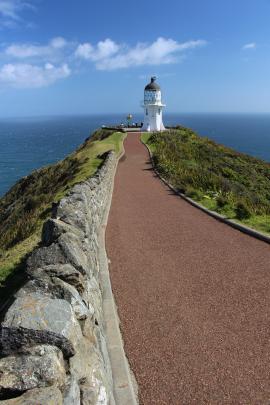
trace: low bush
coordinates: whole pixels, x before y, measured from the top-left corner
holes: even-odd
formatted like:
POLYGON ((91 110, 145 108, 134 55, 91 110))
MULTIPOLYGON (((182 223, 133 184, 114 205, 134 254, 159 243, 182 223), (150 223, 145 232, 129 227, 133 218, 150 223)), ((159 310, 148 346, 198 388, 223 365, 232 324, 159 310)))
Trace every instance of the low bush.
POLYGON ((202 196, 202 193, 198 190, 195 189, 191 187, 188 187, 185 192, 186 196, 196 200, 198 201, 201 200, 202 196))
POLYGON ((228 203, 227 199, 223 196, 221 195, 216 198, 216 203, 218 208, 222 208, 226 206, 228 203))
POLYGON ((236 218, 240 220, 247 219, 251 217, 251 212, 247 206, 242 202, 238 202, 235 209, 236 217, 236 218))

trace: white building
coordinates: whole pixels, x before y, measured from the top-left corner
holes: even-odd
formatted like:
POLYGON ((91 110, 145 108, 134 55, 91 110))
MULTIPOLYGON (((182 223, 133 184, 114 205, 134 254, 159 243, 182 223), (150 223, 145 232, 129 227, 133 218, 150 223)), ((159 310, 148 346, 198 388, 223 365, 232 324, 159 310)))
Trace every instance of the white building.
POLYGON ((142 105, 144 109, 144 120, 142 130, 145 131, 161 131, 166 129, 163 124, 162 115, 162 109, 165 105, 162 102, 161 95, 161 91, 159 85, 155 81, 157 77, 151 77, 151 83, 147 84, 144 90, 144 100, 142 105))

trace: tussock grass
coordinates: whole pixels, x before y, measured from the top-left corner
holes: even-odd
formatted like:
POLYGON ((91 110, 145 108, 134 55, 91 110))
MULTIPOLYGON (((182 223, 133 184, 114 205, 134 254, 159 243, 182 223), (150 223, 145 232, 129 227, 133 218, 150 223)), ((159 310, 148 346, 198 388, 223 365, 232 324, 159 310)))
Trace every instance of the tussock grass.
POLYGON ((28 176, 21 179, 8 191, 4 197, 0 199, 0 284, 12 273, 21 268, 27 256, 40 241, 42 225, 47 218, 51 216, 51 207, 53 202, 58 202, 70 189, 74 185, 85 180, 94 174, 98 167, 103 163, 106 152, 113 150, 118 154, 121 150, 124 137, 124 133, 115 133, 112 131, 100 129, 95 132, 92 137, 88 138, 76 151, 58 163, 45 167, 35 171, 28 176))
POLYGON ((261 160, 233 150, 204 137, 200 137, 192 130, 180 126, 161 133, 143 134, 142 139, 152 150, 154 162, 159 172, 176 188, 208 208, 216 211, 228 217, 244 223, 266 233, 270 233, 270 164, 261 160))

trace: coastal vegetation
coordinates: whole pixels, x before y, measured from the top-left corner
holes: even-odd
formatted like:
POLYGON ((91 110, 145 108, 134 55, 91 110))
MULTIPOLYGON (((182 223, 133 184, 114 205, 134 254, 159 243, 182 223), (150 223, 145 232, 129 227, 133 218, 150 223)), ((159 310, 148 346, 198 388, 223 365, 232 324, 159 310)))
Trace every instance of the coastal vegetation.
POLYGON ((91 136, 73 153, 60 162, 40 169, 35 171, 28 176, 21 179, 0 200, 0 285, 11 274, 16 271, 20 272, 28 255, 40 241, 41 232, 42 226, 46 219, 51 216, 52 203, 57 203, 71 188, 75 184, 83 181, 93 175, 103 162, 108 151, 113 150, 117 153, 120 153, 124 137, 123 133, 103 129, 99 129, 91 136))
POLYGON ((152 152, 155 166, 159 173, 178 190, 207 208, 217 212, 229 218, 243 223, 265 233, 270 233, 270 164, 261 160, 233 150, 217 143, 205 137, 200 136, 190 129, 179 126, 164 132, 142 135, 142 141, 147 144, 152 152))

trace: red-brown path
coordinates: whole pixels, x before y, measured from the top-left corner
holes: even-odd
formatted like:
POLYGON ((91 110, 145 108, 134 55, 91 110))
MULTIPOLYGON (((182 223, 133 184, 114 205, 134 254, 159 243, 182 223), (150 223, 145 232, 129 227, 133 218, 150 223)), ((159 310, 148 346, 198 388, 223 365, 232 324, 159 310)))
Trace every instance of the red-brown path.
POLYGON ((106 235, 106 244, 110 265, 110 272, 113 290, 118 308, 126 353, 139 385, 140 403, 146 405, 219 404, 270 404, 270 247, 265 243, 241 233, 210 217, 173 194, 152 172, 146 148, 140 143, 138 134, 129 134, 125 142, 126 156, 119 164, 116 176, 113 198, 106 235))

